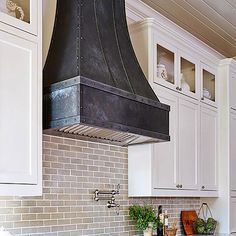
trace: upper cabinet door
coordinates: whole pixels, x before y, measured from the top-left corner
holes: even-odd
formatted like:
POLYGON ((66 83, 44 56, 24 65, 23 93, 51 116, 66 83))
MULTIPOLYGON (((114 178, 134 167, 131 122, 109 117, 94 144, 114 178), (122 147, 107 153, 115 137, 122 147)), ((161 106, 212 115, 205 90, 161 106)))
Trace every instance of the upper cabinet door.
POLYGON ((154 64, 154 82, 171 89, 175 90, 179 87, 177 79, 177 53, 177 49, 163 40, 163 41, 159 38, 155 40, 155 52, 156 52, 155 56, 156 60, 156 64, 154 64))
POLYGON ((193 56, 187 54, 182 51, 179 51, 180 69, 179 70, 179 88, 180 92, 190 97, 192 97, 196 99, 199 99, 199 88, 198 69, 198 64, 196 60, 193 56))
POLYGON ((178 122, 178 97, 174 96, 172 92, 165 89, 161 89, 159 85, 159 89, 156 92, 160 101, 170 106, 170 114, 169 118, 170 130, 170 135, 171 139, 170 142, 166 142, 154 144, 154 148, 153 163, 152 167, 153 169, 153 187, 160 189, 176 189, 177 183, 177 172, 178 168, 177 151, 177 144, 178 122))
POLYGON ((201 190, 203 191, 205 190, 210 191, 217 190, 218 186, 217 172, 218 166, 217 156, 218 130, 218 114, 216 110, 216 109, 208 107, 206 108, 202 106, 201 107, 200 115, 201 117, 201 132, 200 137, 201 143, 200 162, 201 190))
POLYGON ((38 63, 37 58, 37 44, 32 43, 7 33, 0 31, 0 115, 0 183, 23 184, 37 184, 39 149, 39 129, 41 125, 39 117, 39 109, 41 101, 38 100, 41 85, 38 77, 37 68, 38 63))
POLYGON ((232 191, 236 192, 236 170, 235 172, 236 166, 236 146, 235 142, 236 138, 236 112, 231 110, 230 117, 230 178, 231 182, 230 186, 231 190, 232 191))
POLYGON ((230 107, 235 110, 236 110, 236 73, 232 73, 232 76, 230 78, 230 107))
POLYGON ((156 65, 154 65, 154 82, 178 92, 194 98, 199 99, 200 90, 199 92, 200 85, 199 87, 198 70, 199 72, 197 60, 192 56, 188 54, 183 51, 177 49, 177 48, 166 42, 159 37, 155 42, 155 47, 156 52, 155 57, 156 65))
POLYGON ((218 84, 217 77, 217 70, 203 63, 201 63, 201 98, 202 102, 213 106, 216 107, 217 107, 218 103, 217 98, 218 98, 217 89, 217 82, 218 84))
POLYGON ((0 21, 9 25, 13 27, 30 33, 34 35, 38 34, 37 24, 38 24, 37 20, 38 16, 38 5, 40 0, 1 0, 0 3, 0 21))
POLYGON ((179 101, 179 182, 182 189, 191 190, 198 190, 198 158, 199 142, 198 138, 199 116, 199 105, 192 101, 188 101, 191 99, 186 99, 180 98, 179 101))

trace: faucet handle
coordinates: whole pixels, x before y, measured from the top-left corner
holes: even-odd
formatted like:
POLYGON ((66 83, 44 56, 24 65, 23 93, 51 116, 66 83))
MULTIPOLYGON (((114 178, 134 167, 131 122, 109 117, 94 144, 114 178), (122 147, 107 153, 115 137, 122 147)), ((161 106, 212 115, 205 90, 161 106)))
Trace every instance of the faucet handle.
POLYGON ((119 195, 120 191, 120 184, 118 184, 117 187, 117 192, 119 195))
POLYGON ((116 190, 112 190, 111 194, 114 195, 121 193, 120 192, 120 184, 117 184, 117 189, 116 190))
POLYGON ((116 214, 119 215, 120 213, 120 206, 121 205, 117 204, 116 209, 116 214))

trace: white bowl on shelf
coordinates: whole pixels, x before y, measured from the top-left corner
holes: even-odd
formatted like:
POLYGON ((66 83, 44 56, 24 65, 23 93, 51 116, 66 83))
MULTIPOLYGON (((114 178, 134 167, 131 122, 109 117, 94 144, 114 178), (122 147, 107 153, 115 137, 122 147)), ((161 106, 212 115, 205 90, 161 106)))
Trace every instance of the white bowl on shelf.
POLYGON ((212 99, 210 98, 212 97, 210 91, 208 89, 204 88, 203 89, 203 97, 208 99, 212 99))

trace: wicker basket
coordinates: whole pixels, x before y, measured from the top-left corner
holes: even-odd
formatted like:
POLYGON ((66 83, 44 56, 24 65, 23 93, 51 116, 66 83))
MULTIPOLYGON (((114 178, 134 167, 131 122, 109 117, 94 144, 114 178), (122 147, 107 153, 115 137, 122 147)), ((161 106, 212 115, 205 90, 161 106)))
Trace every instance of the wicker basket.
POLYGON ((198 218, 194 223, 195 232, 198 234, 207 235, 214 235, 216 229, 217 223, 217 222, 213 217, 212 213, 207 203, 203 203, 198 213, 198 218))

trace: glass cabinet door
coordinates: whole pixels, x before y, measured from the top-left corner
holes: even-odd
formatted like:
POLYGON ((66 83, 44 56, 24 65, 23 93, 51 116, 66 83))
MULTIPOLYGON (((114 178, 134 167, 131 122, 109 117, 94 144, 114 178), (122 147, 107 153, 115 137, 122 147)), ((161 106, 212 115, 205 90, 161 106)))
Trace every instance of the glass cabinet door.
POLYGON ((32 34, 37 35, 37 17, 38 5, 38 1, 42 1, 40 0, 0 0, 0 21, 14 27, 32 34))
POLYGON ((204 64, 202 64, 201 72, 202 82, 201 94, 201 98, 202 102, 207 103, 211 105, 216 106, 217 104, 217 100, 216 79, 216 70, 204 64))
POLYGON ((180 66, 179 85, 179 90, 183 93, 191 97, 198 98, 199 92, 198 80, 197 75, 197 62, 195 62, 195 60, 189 56, 180 52, 180 66))
POLYGON ((154 76, 154 81, 166 87, 168 87, 175 90, 177 86, 176 75, 175 77, 176 59, 176 54, 174 51, 174 49, 168 46, 168 48, 158 44, 156 46, 156 57, 157 55, 156 62, 156 72, 154 76))

